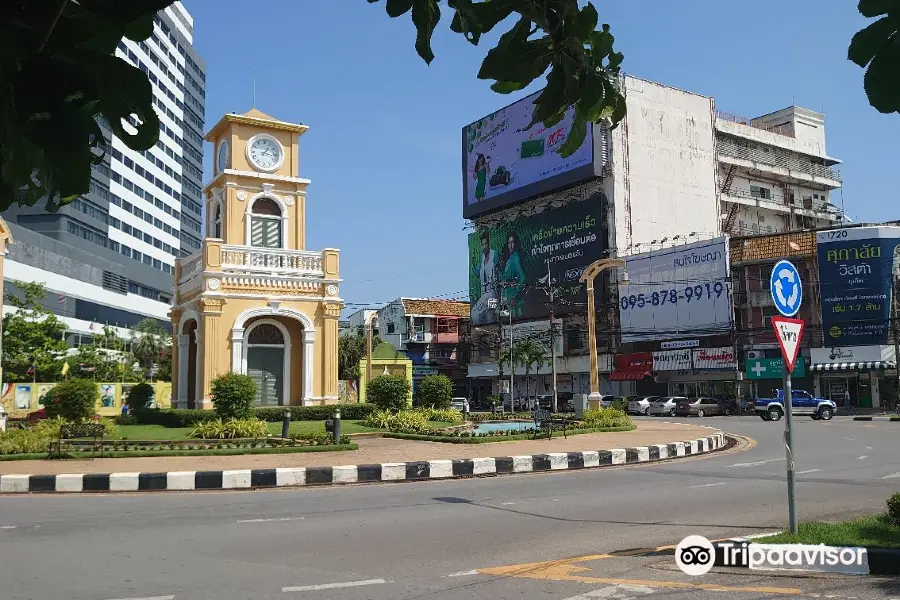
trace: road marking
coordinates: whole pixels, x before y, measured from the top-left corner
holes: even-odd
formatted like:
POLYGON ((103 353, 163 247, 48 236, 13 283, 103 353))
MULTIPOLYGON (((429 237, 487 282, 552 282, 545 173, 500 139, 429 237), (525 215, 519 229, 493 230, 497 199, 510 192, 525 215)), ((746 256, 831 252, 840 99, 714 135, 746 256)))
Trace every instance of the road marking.
POLYGON ((863 460, 869 457, 867 456, 869 455, 862 455, 858 457, 857 460, 863 460))
POLYGON ((372 579, 370 580, 366 580, 346 582, 301 586, 285 587, 282 588, 282 592, 316 591, 321 590, 341 588, 359 587, 364 586, 382 584, 387 582, 383 579, 372 579))
POLYGON ((774 459, 768 459, 759 461, 743 463, 739 463, 731 465, 731 467, 746 467, 757 466, 773 462, 785 461, 787 458, 778 458, 774 459))
POLYGON ((809 469, 811 470, 806 470, 795 473, 798 475, 808 474, 811 473, 818 472, 821 470, 817 469, 809 469))
POLYGON ((3 526, 0 526, 0 529, 5 530, 10 530, 15 529, 18 527, 16 526, 7 525, 3 526))
POLYGON ((502 505, 505 506, 512 506, 516 504, 515 502, 503 502, 502 505))
POLYGON ((847 437, 844 437, 845 440, 852 441, 856 441, 855 439, 847 437))
POLYGON ((306 517, 290 517, 288 518, 264 518, 256 519, 238 520, 237 523, 253 523, 276 522, 295 521, 299 521, 306 520, 306 517))
POLYGON ((455 573, 445 576, 448 577, 456 577, 476 575, 479 574, 477 569, 472 569, 472 570, 455 573))
POLYGON ((705 484, 701 485, 691 486, 691 488, 705 488, 717 486, 726 485, 726 483, 724 482, 719 482, 715 483, 705 484))
POLYGON ((880 478, 882 479, 887 479, 896 478, 900 478, 900 472, 897 473, 880 478))
POLYGON ((873 450, 874 448, 870 446, 866 446, 865 449, 868 450, 873 450))
POLYGON ((621 585, 616 585, 603 588, 568 598, 567 600, 593 600, 596 598, 604 598, 610 600, 634 600, 642 595, 648 595, 656 592, 652 588, 645 586, 621 585))
POLYGON ((140 598, 130 598, 114 599, 117 600, 174 600, 175 596, 173 595, 169 595, 167 596, 144 597, 140 598))

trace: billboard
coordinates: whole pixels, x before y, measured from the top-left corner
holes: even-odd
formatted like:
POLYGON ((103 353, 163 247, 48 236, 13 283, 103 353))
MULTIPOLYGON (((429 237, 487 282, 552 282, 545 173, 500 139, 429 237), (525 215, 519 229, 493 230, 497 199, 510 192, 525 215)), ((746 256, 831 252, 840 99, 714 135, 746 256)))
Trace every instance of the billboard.
POLYGON ((900 234, 900 227, 860 227, 824 231, 817 233, 817 241, 823 337, 823 345, 828 347, 865 346, 887 343, 890 325, 893 281, 898 277, 900 234))
POLYGON ((565 159, 557 152, 565 141, 573 120, 574 108, 570 108, 563 119, 550 129, 539 123, 528 129, 534 110, 534 102, 541 92, 536 93, 464 127, 462 131, 463 153, 463 217, 470 218, 564 186, 576 183, 602 174, 602 159, 595 169, 595 157, 602 158, 605 154, 601 146, 595 150, 595 146, 604 143, 605 136, 600 133, 602 129, 589 123, 584 141, 574 153, 565 159))
POLYGON ((728 237, 718 238, 626 257, 626 268, 629 278, 628 285, 619 287, 619 309, 621 336, 623 342, 717 335, 731 331, 733 317, 730 288, 728 237))
POLYGON ((584 285, 579 279, 584 269, 601 256, 607 245, 601 226, 607 198, 598 192, 584 201, 577 202, 488 228, 482 228, 470 234, 468 239, 470 264, 469 285, 472 326, 498 322, 499 311, 509 305, 513 320, 545 318, 549 315, 549 295, 546 288, 549 260, 554 292, 555 314, 584 311, 587 300, 584 285))

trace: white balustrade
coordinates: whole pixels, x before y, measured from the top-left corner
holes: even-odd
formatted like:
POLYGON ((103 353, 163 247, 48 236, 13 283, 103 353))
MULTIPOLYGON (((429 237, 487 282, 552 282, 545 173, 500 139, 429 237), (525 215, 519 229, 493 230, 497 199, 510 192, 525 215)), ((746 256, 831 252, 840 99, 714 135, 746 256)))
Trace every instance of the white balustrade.
POLYGON ((222 267, 224 272, 239 273, 276 273, 285 275, 298 274, 324 275, 322 252, 288 250, 242 246, 222 245, 223 256, 222 267))

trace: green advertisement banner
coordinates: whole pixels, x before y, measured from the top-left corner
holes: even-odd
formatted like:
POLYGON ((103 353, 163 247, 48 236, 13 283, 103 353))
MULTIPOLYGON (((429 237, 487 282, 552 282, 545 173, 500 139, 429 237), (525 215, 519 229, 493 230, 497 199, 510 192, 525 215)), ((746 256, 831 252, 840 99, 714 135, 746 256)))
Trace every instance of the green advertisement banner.
MULTIPOLYGON (((784 364, 782 358, 770 358, 766 359, 748 359, 746 362, 746 369, 745 374, 748 379, 780 379, 783 375, 784 364)), ((805 360, 803 357, 798 357, 791 376, 798 379, 806 376, 805 360)))
POLYGON ((606 196, 599 192, 584 200, 487 228, 480 228, 471 234, 468 239, 470 268, 469 282, 472 326, 497 322, 501 309, 511 309, 513 320, 545 318, 549 315, 548 268, 554 295, 555 314, 559 315, 575 311, 585 312, 587 300, 584 285, 579 279, 585 268, 601 257, 607 245, 602 216, 606 208, 606 196))

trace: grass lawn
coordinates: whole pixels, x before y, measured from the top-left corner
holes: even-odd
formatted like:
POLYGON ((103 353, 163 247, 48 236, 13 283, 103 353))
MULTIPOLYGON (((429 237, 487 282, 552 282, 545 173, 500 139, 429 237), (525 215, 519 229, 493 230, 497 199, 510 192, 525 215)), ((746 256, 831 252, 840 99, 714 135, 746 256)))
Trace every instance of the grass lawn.
POLYGON ((900 527, 891 524, 884 515, 876 515, 854 520, 835 523, 826 523, 816 522, 799 524, 798 536, 793 536, 787 533, 761 539, 759 543, 772 544, 800 543, 805 544, 824 544, 830 546, 900 548, 900 527))
MULTIPOLYGON (((192 428, 168 428, 158 425, 124 425, 118 427, 120 439, 135 440, 141 441, 146 440, 164 440, 168 441, 188 439, 188 435, 192 428)), ((325 433, 324 421, 292 421, 290 429, 291 433, 306 434, 325 433)), ((341 433, 346 434, 385 431, 380 429, 372 428, 362 425, 362 421, 350 420, 341 420, 341 433)), ((271 434, 276 435, 281 435, 282 423, 267 423, 271 434)), ((450 423, 430 422, 429 426, 436 428, 450 427, 450 423)))

